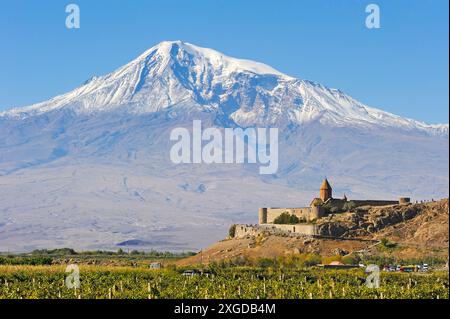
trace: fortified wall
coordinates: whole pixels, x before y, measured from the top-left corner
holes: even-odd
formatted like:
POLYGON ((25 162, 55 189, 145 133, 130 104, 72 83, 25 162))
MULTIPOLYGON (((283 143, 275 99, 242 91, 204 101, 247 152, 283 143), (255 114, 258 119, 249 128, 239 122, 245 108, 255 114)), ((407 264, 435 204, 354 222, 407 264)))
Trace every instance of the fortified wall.
POLYGON ((316 229, 316 225, 310 224, 283 225, 279 224, 261 224, 259 225, 236 225, 235 234, 234 238, 244 238, 248 236, 254 237, 260 234, 280 235, 301 236, 313 236, 317 234, 316 229))
POLYGON ((318 219, 325 216, 325 211, 322 207, 318 206, 314 206, 312 207, 290 208, 259 208, 258 213, 258 224, 264 224, 273 223, 275 219, 283 213, 287 213, 291 215, 295 215, 297 217, 301 220, 306 222, 310 222, 318 219))
POLYGON ((330 213, 342 212, 352 208, 363 206, 383 206, 403 204, 410 204, 410 197, 401 197, 398 201, 390 200, 348 200, 346 196, 341 199, 332 197, 332 189, 327 179, 325 179, 320 188, 320 197, 314 198, 309 207, 287 208, 259 208, 258 213, 258 225, 236 225, 235 234, 235 238, 241 238, 249 236, 255 236, 269 232, 271 234, 279 234, 295 236, 303 235, 308 236, 312 236, 317 235, 317 227, 315 223, 316 220, 326 216, 330 213), (276 218, 285 213, 296 216, 301 223, 293 224, 275 224, 276 218))

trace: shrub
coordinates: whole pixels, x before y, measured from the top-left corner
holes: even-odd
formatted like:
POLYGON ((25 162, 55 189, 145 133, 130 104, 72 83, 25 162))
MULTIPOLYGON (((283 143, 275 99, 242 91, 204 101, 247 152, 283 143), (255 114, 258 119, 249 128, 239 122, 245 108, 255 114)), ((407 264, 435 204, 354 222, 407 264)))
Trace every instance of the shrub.
POLYGON ((381 243, 380 245, 384 248, 389 249, 393 249, 397 247, 397 244, 389 241, 387 238, 383 238, 381 239, 381 243))
POLYGON ((359 263, 360 259, 356 256, 351 255, 353 256, 348 256, 342 257, 342 263, 350 265, 354 265, 359 263))
POLYGON ((70 248, 60 248, 56 249, 46 249, 36 250, 32 251, 31 255, 65 255, 63 256, 70 255, 76 255, 77 253, 74 249, 70 248))
POLYGON ((321 263, 321 256, 316 254, 308 254, 305 259, 304 261, 304 265, 308 267, 317 265, 321 263))
POLYGON ((236 230, 236 224, 234 224, 230 226, 229 230, 228 234, 229 232, 229 237, 232 238, 236 237, 235 236, 236 230))
POLYGON ((276 218, 275 219, 273 223, 276 224, 296 224, 300 223, 300 221, 298 217, 287 212, 284 212, 276 218))
POLYGON ((246 256, 240 256, 230 261, 230 265, 235 266, 247 266, 252 265, 252 261, 246 256))
POLYGON ((52 263, 52 258, 48 257, 0 257, 0 265, 51 265, 52 263))
POLYGON ((259 258, 257 262, 257 266, 261 268, 265 268, 274 267, 276 263, 277 262, 273 259, 267 258, 259 258))

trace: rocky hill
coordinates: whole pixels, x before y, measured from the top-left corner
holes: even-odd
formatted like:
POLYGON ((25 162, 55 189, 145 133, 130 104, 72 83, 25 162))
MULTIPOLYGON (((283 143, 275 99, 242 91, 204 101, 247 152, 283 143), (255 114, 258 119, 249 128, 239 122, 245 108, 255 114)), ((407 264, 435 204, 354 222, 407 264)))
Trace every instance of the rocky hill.
POLYGON ((404 205, 398 205, 379 207, 361 207, 349 212, 329 216, 318 221, 318 229, 324 237, 265 235, 249 236, 245 238, 238 238, 229 239, 219 242, 197 255, 180 261, 179 265, 184 265, 223 260, 230 260, 244 256, 250 258, 269 258, 304 253, 315 253, 324 256, 332 256, 337 254, 348 255, 355 253, 370 255, 386 255, 404 259, 434 257, 442 259, 448 259, 449 238, 449 213, 448 198, 439 201, 404 205), (380 244, 383 239, 396 248, 388 249, 380 244), (329 238, 325 236, 340 236, 340 238, 329 238))
POLYGON ((413 205, 408 209, 416 215, 406 222, 394 223, 386 227, 381 228, 375 234, 375 238, 388 238, 393 241, 404 244, 428 247, 443 247, 448 249, 449 243, 449 203, 448 198, 440 201, 422 204, 413 205))
POLYGON ((402 242, 421 243, 429 245, 430 241, 439 246, 448 244, 448 199, 435 202, 419 203, 407 205, 400 205, 377 207, 364 206, 341 214, 333 214, 318 221, 318 231, 320 235, 338 237, 365 238, 373 238, 390 237, 397 242, 402 242))

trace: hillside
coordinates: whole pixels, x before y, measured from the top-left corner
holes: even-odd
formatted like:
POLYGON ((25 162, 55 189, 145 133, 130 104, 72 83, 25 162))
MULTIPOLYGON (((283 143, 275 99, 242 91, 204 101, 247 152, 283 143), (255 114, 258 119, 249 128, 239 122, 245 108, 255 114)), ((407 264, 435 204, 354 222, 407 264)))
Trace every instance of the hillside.
POLYGON ((449 200, 445 199, 440 201, 422 204, 418 204, 414 205, 418 212, 416 217, 406 222, 389 226, 377 232, 375 238, 388 238, 394 242, 395 242, 407 245, 432 248, 448 248, 449 244, 449 200))
POLYGON ((434 257, 442 259, 448 259, 449 238, 449 213, 448 198, 434 202, 378 207, 365 207, 353 212, 349 212, 331 217, 333 221, 325 220, 330 217, 317 221, 319 225, 327 225, 326 229, 349 229, 353 231, 344 233, 343 238, 335 239, 315 237, 295 237, 268 235, 253 237, 227 239, 219 242, 206 249, 201 254, 178 261, 179 265, 197 264, 223 260, 231 260, 243 257, 247 257, 251 259, 264 258, 272 258, 303 253, 313 253, 325 256, 360 254, 367 256, 388 256, 405 259, 434 257), (397 246, 392 249, 387 249, 379 244, 382 238, 397 246), (371 229, 371 233, 367 232, 367 228, 371 229))
POLYGON ((317 223, 320 235, 326 236, 358 238, 379 239, 386 237, 396 242, 440 247, 448 245, 448 198, 434 202, 418 203, 407 205, 400 205, 376 207, 365 206, 357 208, 345 213, 331 215, 321 219, 317 223))

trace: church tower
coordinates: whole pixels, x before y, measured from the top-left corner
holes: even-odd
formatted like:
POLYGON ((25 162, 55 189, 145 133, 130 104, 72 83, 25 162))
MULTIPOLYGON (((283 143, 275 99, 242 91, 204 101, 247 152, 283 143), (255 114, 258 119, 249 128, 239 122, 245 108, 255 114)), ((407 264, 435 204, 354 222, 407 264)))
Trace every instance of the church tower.
POLYGON ((328 199, 332 198, 332 189, 327 179, 324 179, 324 180, 320 188, 320 197, 324 203, 328 199))

